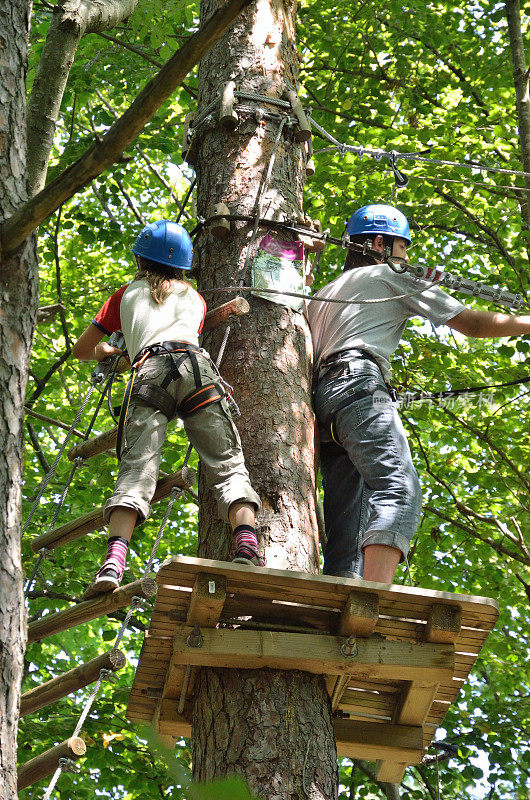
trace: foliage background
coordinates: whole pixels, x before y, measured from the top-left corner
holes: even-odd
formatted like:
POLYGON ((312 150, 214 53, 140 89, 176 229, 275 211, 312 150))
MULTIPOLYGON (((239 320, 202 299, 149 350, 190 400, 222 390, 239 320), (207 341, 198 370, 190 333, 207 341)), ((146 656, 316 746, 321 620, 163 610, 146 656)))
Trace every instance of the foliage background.
MULTIPOLYGON (((524 386, 495 391, 489 403, 478 397, 450 408, 424 404, 406 408, 404 417, 424 490, 425 511, 411 558, 412 579, 418 586, 497 597, 502 615, 458 704, 449 711, 442 734, 461 747, 460 757, 440 766, 445 798, 528 798, 530 769, 528 734, 530 685, 527 610, 530 595, 529 510, 528 394, 524 386)), ((300 6, 301 93, 317 121, 341 141, 372 148, 412 152, 428 148, 432 158, 520 169, 519 143, 504 4, 386 1, 382 7, 355 0, 313 0, 300 6)), ((120 162, 40 227, 41 305, 63 302, 65 312, 37 328, 27 403, 32 410, 70 424, 88 387, 90 368, 63 357, 108 296, 132 275, 131 242, 142 222, 174 216, 194 174, 179 156, 183 117, 195 107, 196 78, 189 76, 189 88, 176 91, 120 162)), ((413 259, 514 291, 528 291, 528 237, 520 211, 528 198, 521 178, 401 160, 398 164, 411 180, 393 199, 413 222, 413 259)), ((117 42, 92 34, 83 38, 71 71, 48 178, 74 161, 130 102, 198 23, 196 2, 141 0, 131 19, 112 33, 117 42)), ((124 641, 130 663, 115 685, 106 684, 84 728, 89 750, 78 774, 61 776, 58 796, 126 798, 188 797, 189 748, 183 741, 169 759, 124 719, 127 696, 148 615, 141 613, 124 641)), ((528 373, 529 340, 468 340, 415 320, 395 356, 395 382, 405 390, 436 390, 515 379, 528 373)), ((316 154, 317 172, 306 186, 304 210, 340 237, 351 210, 366 202, 391 200, 394 180, 386 161, 332 153, 316 154)), ((98 532, 56 551, 41 567, 28 603, 30 621, 77 600, 97 567, 105 540, 98 532)), ((123 615, 119 613, 28 646, 25 690, 109 648, 123 615)), ((86 695, 81 692, 20 721, 20 761, 71 735, 86 695)), ((58 523, 88 512, 111 492, 117 465, 112 455, 102 455, 78 469, 58 523)), ((26 511, 64 436, 64 430, 27 416, 26 511)), ((158 553, 158 564, 171 553, 195 554, 195 504, 191 499, 176 506, 158 553)), ((48 528, 71 465, 64 459, 22 544, 28 575, 35 563, 28 541, 48 528)), ((341 774, 343 798, 383 796, 364 768, 344 760, 341 774)), ((128 566, 129 579, 141 574, 164 509, 155 507, 153 517, 135 537, 128 566)), ((49 23, 51 6, 38 0, 34 10, 29 90, 49 23)), ((411 798, 435 798, 434 769, 408 770, 404 793, 411 798)), ((187 445, 181 430, 174 426, 161 464, 165 473, 178 469, 187 445)), ((329 246, 318 263, 317 288, 339 273, 345 253, 329 246)), ((21 799, 41 797, 43 784, 22 791, 21 799)), ((98 433, 111 425, 104 411, 95 425, 98 433)), ((314 137, 315 151, 328 144, 314 137)), ((184 214, 193 226, 193 205, 184 214)))

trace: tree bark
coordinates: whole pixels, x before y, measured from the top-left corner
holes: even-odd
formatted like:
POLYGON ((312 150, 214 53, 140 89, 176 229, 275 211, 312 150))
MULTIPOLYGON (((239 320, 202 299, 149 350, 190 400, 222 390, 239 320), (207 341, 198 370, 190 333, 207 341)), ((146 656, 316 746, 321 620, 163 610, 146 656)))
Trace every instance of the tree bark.
MULTIPOLYGON (((525 55, 524 42, 521 25, 520 0, 506 0, 506 7, 513 74, 516 98, 516 105, 523 170, 530 173, 530 109, 529 76, 525 55)), ((530 232, 530 177, 525 177, 525 187, 528 192, 521 192, 522 217, 526 227, 530 232)))
MULTIPOLYGON (((35 241, 32 236, 10 257, 0 256, 0 287, 1 297, 0 334, 0 404, 3 410, 0 420, 0 782, 0 796, 4 800, 15 800, 17 796, 16 751, 16 734, 25 641, 25 625, 19 536, 20 532, 24 401, 30 349, 38 308, 37 285, 37 261, 35 241)), ((26 198, 25 171, 26 150, 25 133, 25 82, 30 5, 26 0, 3 0, 0 4, 0 61, 3 66, 0 87, 0 223, 14 212, 26 198)))
MULTIPOLYGON (((312 345, 305 317, 283 306, 257 298, 250 298, 250 311, 231 332, 222 365, 223 376, 233 384, 242 415, 236 420, 252 481, 263 502, 258 534, 270 566, 309 572, 318 571, 318 538, 315 506, 314 423, 310 400, 312 345)), ((193 721, 193 759, 195 780, 204 781, 236 773, 247 779, 254 794, 269 800, 334 800, 337 796, 337 763, 329 700, 323 678, 301 672, 202 669, 199 675, 193 721)), ((298 88, 298 56, 295 45, 295 1, 260 0, 241 15, 231 32, 201 62, 199 72, 199 114, 233 79, 237 90, 282 98, 286 91, 298 88)), ((197 142, 198 214, 207 218, 217 203, 225 202, 234 214, 255 213, 258 189, 268 169, 280 121, 241 113, 237 129, 204 127, 197 142)), ((252 238, 252 225, 236 223, 229 238, 221 242, 204 230, 195 246, 200 287, 211 304, 218 295, 208 295, 208 288, 250 281, 250 262, 265 231, 252 238)), ((299 216, 305 175, 303 145, 296 142, 291 127, 285 127, 262 203, 263 213, 278 220, 299 216)), ((218 520, 213 499, 200 483, 199 556, 230 560, 233 554, 231 530, 218 520)), ((206 335, 205 345, 213 356, 218 352, 223 331, 215 331, 206 335)), ((202 0, 201 12, 203 20, 213 12, 218 0, 202 0)))
POLYGON ((33 195, 42 189, 45 183, 49 159, 63 96, 78 45, 84 34, 108 30, 131 16, 139 0, 87 0, 63 0, 55 7, 28 103, 27 125, 28 155, 27 162, 29 195, 33 195))

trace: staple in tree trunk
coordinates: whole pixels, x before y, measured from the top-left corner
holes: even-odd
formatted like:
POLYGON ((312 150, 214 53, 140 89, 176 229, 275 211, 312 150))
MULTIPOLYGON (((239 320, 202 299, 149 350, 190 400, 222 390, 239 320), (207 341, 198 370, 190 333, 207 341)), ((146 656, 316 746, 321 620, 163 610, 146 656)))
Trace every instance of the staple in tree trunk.
MULTIPOLYGON (((8 257, 0 253, 0 303, 2 310, 0 318, 0 404, 3 410, 0 420, 0 672, 0 797, 4 800, 15 800, 17 796, 16 755, 16 734, 25 640, 25 629, 20 550, 20 529, 24 400, 31 343, 37 315, 37 258, 33 236, 8 257)), ((0 44, 2 77, 0 84, 0 223, 12 214, 26 199, 25 174, 26 145, 25 140, 25 78, 27 59, 26 45, 29 25, 29 4, 21 0, 11 0, 7 13, 0 13, 0 44)), ((3 3, 2 11, 7 11, 7 4, 3 3)))
MULTIPOLYGON (((236 397, 243 415, 236 419, 252 481, 264 504, 258 520, 260 538, 270 566, 309 572, 318 571, 318 537, 315 507, 314 424, 310 400, 312 344, 304 315, 262 299, 250 298, 250 311, 232 331, 223 361, 223 376, 236 387, 236 397)), ((294 671, 201 669, 193 718, 193 756, 195 780, 205 781, 236 773, 246 778, 255 795, 270 800, 332 800, 337 797, 337 764, 329 698, 322 677, 294 671)), ((285 99, 285 91, 298 89, 298 56, 295 45, 295 3, 290 0, 259 0, 241 15, 229 36, 220 41, 201 62, 199 74, 200 97, 199 114, 233 79, 238 90, 285 99)), ((280 123, 238 112, 239 124, 233 132, 219 125, 203 129, 197 142, 198 214, 208 218, 217 202, 225 202, 233 213, 255 213, 258 189, 267 170, 280 123)), ((230 236, 223 242, 204 231, 195 245, 200 284, 210 305, 219 296, 207 294, 208 287, 250 282, 250 262, 265 231, 252 238, 252 224, 232 223, 230 236)), ((287 125, 280 140, 270 180, 264 192, 262 208, 269 218, 298 218, 302 209, 302 193, 305 176, 305 149, 287 125)), ((233 555, 231 530, 217 518, 214 500, 200 483, 199 556, 230 559, 233 555)), ((222 330, 206 336, 206 346, 214 357, 220 346, 222 330)), ((203 20, 214 11, 217 0, 202 0, 201 11, 203 20)))

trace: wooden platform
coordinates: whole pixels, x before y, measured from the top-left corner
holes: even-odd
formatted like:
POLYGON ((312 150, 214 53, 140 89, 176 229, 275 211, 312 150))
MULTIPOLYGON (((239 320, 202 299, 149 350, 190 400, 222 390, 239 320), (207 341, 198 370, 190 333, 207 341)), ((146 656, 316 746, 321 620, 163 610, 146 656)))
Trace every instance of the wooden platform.
POLYGON ((400 781, 406 765, 418 763, 473 666, 483 644, 498 617, 498 605, 493 599, 355 580, 252 567, 211 560, 175 556, 164 563, 156 576, 159 586, 150 628, 146 634, 127 710, 129 720, 152 723, 161 736, 190 736, 191 701, 198 666, 298 669, 324 675, 332 703, 338 755, 376 760, 379 780, 400 781))

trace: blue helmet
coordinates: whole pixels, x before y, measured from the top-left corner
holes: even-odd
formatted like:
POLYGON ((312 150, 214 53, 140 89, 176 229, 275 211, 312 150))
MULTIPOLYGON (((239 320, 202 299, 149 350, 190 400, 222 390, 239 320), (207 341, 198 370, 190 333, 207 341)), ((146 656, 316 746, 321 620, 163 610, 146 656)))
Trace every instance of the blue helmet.
POLYGON ((369 234, 374 235, 378 234, 395 237, 400 237, 406 240, 407 244, 411 244, 409 223, 402 212, 390 205, 376 204, 370 204, 359 208, 350 218, 347 224, 346 233, 350 236, 369 234))
POLYGON ((192 265, 193 245, 191 239, 187 231, 180 224, 165 220, 161 220, 156 222, 147 224, 140 232, 131 250, 135 255, 144 257, 152 261, 177 269, 190 270, 192 265))

